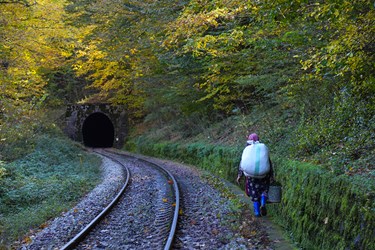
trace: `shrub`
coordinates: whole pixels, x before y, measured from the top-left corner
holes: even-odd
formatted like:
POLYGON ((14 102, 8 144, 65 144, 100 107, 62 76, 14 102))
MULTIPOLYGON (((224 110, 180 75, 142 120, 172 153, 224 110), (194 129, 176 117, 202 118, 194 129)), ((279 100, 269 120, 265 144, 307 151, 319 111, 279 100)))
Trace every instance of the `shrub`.
POLYGON ((331 172, 314 165, 294 161, 282 160, 278 160, 276 171, 278 181, 282 182, 283 190, 282 206, 270 206, 271 214, 275 215, 278 222, 290 231, 292 236, 303 248, 310 249, 374 249, 375 243, 373 236, 373 229, 375 226, 375 207, 373 201, 375 197, 375 187, 372 179, 368 177, 341 175, 336 175, 331 172))
MULTIPOLYGON (((282 158, 273 157, 275 168, 276 178, 283 186, 282 204, 269 206, 270 215, 289 232, 291 236, 302 248, 309 249, 375 249, 375 244, 373 233, 375 227, 375 208, 374 204, 375 192, 373 177, 338 175, 321 167, 305 163, 286 160, 282 158)), ((139 153, 179 160, 196 166, 209 171, 213 174, 234 182, 236 176, 242 148, 238 147, 224 147, 199 143, 194 143, 186 145, 181 144, 155 143, 149 142, 136 145, 139 153)))
POLYGON ((81 197, 98 183, 100 176, 99 166, 101 160, 82 151, 78 144, 73 143, 64 137, 53 135, 45 135, 40 137, 36 141, 35 150, 31 153, 22 158, 10 163, 1 165, 0 190, 0 226, 0 242, 9 243, 27 233, 29 229, 37 227, 49 219, 69 208, 81 197))

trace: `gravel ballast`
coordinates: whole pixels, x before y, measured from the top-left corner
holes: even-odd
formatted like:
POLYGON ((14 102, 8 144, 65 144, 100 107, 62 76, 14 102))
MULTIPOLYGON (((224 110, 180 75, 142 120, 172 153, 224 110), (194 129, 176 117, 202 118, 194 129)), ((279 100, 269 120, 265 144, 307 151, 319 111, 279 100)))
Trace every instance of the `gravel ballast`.
MULTIPOLYGON (((260 225, 260 221, 251 216, 251 211, 247 208, 232 204, 232 199, 222 192, 214 188, 211 182, 206 177, 202 177, 202 172, 191 166, 154 158, 144 157, 168 169, 175 177, 179 185, 181 198, 180 202, 181 208, 173 249, 273 249, 267 236, 264 232, 264 228, 260 225)), ((103 181, 78 204, 74 208, 48 223, 47 227, 31 237, 32 241, 29 245, 23 245, 20 249, 59 249, 77 233, 107 205, 121 186, 126 177, 122 167, 107 158, 103 158, 103 181)), ((151 237, 146 230, 152 227, 135 216, 141 214, 138 208, 123 215, 123 224, 132 223, 131 229, 121 229, 121 235, 124 245, 110 246, 104 241, 95 245, 90 244, 80 245, 79 249, 145 249, 150 247, 147 237, 151 237)), ((145 192, 149 195, 158 194, 152 185, 141 185, 131 187, 134 189, 151 187, 152 190, 139 189, 137 193, 127 198, 143 200, 145 213, 153 213, 146 208, 152 205, 143 197, 137 197, 139 192, 145 192)), ((131 174, 131 184, 135 184, 146 179, 138 173, 140 164, 132 166, 130 160, 131 172, 135 172, 135 175, 131 174)), ((98 230, 109 239, 114 232, 109 232, 116 229, 103 229, 98 230)))
POLYGON ((48 223, 48 226, 41 231, 34 235, 30 236, 32 242, 29 244, 21 246, 21 249, 39 250, 46 249, 59 249, 79 232, 93 219, 111 202, 119 188, 121 187, 126 177, 122 167, 121 166, 106 158, 102 158, 102 175, 103 181, 87 195, 72 209, 58 217, 48 223))

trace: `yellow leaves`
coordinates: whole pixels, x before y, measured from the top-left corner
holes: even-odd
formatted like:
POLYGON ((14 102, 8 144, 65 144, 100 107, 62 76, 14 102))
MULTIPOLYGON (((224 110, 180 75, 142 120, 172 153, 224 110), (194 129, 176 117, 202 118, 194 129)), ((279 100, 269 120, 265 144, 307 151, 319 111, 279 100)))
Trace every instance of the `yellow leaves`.
MULTIPOLYGON (((40 99, 45 93, 46 77, 41 75, 50 69, 54 69, 58 68, 63 64, 66 57, 70 57, 75 46, 75 42, 74 35, 77 34, 74 27, 66 28, 63 16, 65 14, 63 1, 56 1, 40 0, 37 4, 33 4, 26 8, 22 5, 12 6, 12 10, 8 10, 5 5, 0 5, 1 19, 7 21, 2 23, 2 38, 0 52, 3 56, 2 59, 7 62, 6 73, 6 78, 3 78, 4 89, 0 91, 7 96, 10 105, 18 106, 20 102, 30 105, 29 110, 39 108, 41 103, 45 99, 40 99)), ((8 113, 14 113, 12 110, 8 113)))
POLYGON ((208 54, 212 56, 217 56, 218 52, 218 50, 214 48, 217 41, 217 38, 213 36, 209 35, 199 38, 190 46, 189 45, 185 47, 185 52, 191 51, 196 58, 205 54, 208 54))
POLYGON ((72 56, 72 52, 68 51, 61 51, 60 54, 61 56, 67 58, 71 56, 72 56))
MULTIPOLYGON (((168 198, 164 198, 161 200, 165 203, 168 203, 169 202, 168 198)), ((172 207, 176 207, 176 203, 174 201, 171 205, 172 207)))
POLYGON ((26 244, 30 244, 32 241, 32 239, 28 236, 26 236, 22 241, 22 243, 26 244))
POLYGON ((252 8, 253 11, 257 12, 259 9, 257 6, 253 5, 252 8))
POLYGON ((91 43, 87 45, 82 49, 77 51, 76 54, 77 54, 77 58, 76 62, 73 67, 77 74, 77 75, 81 76, 82 75, 86 75, 88 72, 95 71, 102 68, 105 64, 104 59, 106 58, 107 54, 107 53, 99 49, 97 43, 98 45, 99 41, 91 41, 91 43))
POLYGON ((303 71, 304 70, 308 70, 313 64, 311 60, 302 61, 302 59, 300 62, 302 66, 303 71))
MULTIPOLYGON (((0 179, 7 174, 6 169, 0 166, 0 179)), ((0 160, 0 165, 2 163, 0 160)))
POLYGON ((25 74, 30 75, 35 75, 38 73, 34 70, 30 70, 25 74))
MULTIPOLYGON (((167 198, 163 198, 162 201, 164 203, 168 203, 169 201, 169 199, 167 198)), ((176 203, 174 202, 172 203, 171 204, 172 207, 176 207, 176 203)), ((164 209, 164 208, 160 210, 162 211, 166 210, 164 209)))
POLYGON ((130 49, 130 53, 133 55, 137 53, 139 51, 135 48, 131 48, 133 49, 130 49))
POLYGON ((206 35, 202 37, 198 37, 194 39, 190 39, 188 43, 183 47, 183 52, 191 52, 195 57, 206 56, 218 57, 237 50, 241 44, 245 42, 243 31, 239 30, 234 30, 230 33, 223 33, 218 36, 206 35))
POLYGON ((212 27, 217 27, 218 24, 217 19, 221 17, 225 17, 228 12, 228 10, 226 9, 217 9, 212 11, 207 13, 208 14, 203 13, 202 16, 203 24, 208 25, 212 27))
POLYGON ((47 227, 48 225, 48 223, 43 223, 38 227, 41 229, 43 229, 47 227))
MULTIPOLYGON (((239 6, 234 6, 231 8, 226 7, 222 8, 219 7, 213 10, 209 11, 204 11, 197 13, 191 13, 187 12, 183 13, 180 18, 170 25, 168 33, 163 45, 164 46, 169 48, 177 45, 181 42, 185 42, 191 39, 199 39, 208 29, 218 28, 220 24, 226 21, 231 21, 240 13, 246 11, 246 6, 241 5, 239 6)), ((210 53, 215 54, 215 51, 211 51, 210 53)))
POLYGON ((338 9, 337 8, 334 12, 334 15, 336 18, 339 17, 340 13, 338 9))

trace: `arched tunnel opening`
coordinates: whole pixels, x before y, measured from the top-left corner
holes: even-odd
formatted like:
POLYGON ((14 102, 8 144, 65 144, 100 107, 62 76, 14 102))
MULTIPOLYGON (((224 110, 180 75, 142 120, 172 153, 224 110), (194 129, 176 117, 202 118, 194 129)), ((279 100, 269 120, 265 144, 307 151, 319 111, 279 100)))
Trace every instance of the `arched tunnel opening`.
POLYGON ((84 122, 82 127, 83 141, 85 146, 92 147, 98 147, 102 148, 113 147, 114 139, 114 128, 113 124, 109 118, 105 114, 101 113, 93 113, 86 118, 84 122))

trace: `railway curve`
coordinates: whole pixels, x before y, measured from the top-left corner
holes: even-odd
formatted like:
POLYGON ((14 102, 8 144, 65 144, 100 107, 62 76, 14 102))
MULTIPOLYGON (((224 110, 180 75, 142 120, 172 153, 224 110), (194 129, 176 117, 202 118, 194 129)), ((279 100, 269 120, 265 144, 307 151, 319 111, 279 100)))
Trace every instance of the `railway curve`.
POLYGON ((101 149, 100 154, 104 155, 130 169, 132 174, 131 183, 123 197, 113 209, 105 218, 104 223, 99 223, 75 249, 96 249, 100 248, 113 249, 170 249, 173 239, 178 218, 179 198, 178 186, 173 176, 161 166, 147 162, 148 161, 132 157, 115 154, 102 150, 101 149))
MULTIPOLYGON (((252 217, 249 209, 245 207, 236 207, 231 200, 219 190, 214 187, 207 178, 207 174, 191 166, 165 160, 133 154, 114 149, 106 149, 115 159, 128 166, 131 172, 130 184, 122 199, 115 207, 123 206, 122 211, 106 216, 103 223, 95 227, 95 233, 86 237, 75 249, 200 249, 272 249, 272 244, 259 221, 252 217), (168 236, 164 233, 160 236, 149 233, 154 230, 163 231, 164 229, 156 229, 164 219, 163 212, 156 216, 156 211, 160 211, 177 206, 167 195, 172 186, 178 182, 180 199, 177 209, 167 211, 165 216, 169 217, 177 211, 179 215, 178 222, 169 223, 168 229, 175 226, 174 236, 168 236), (163 177, 150 177, 152 173, 144 174, 146 161, 162 166, 175 177, 175 181, 167 180, 163 177), (123 217, 116 223, 112 224, 113 217, 123 217), (166 248, 166 237, 172 244, 166 248), (161 186, 154 186, 155 182, 161 182, 161 186), (142 188, 146 187, 146 191, 142 188)), ((83 199, 84 207, 79 205, 60 217, 49 222, 47 227, 31 237, 33 243, 23 245, 20 249, 61 249, 77 232, 87 224, 84 217, 93 217, 109 203, 106 197, 113 197, 123 184, 126 177, 124 170, 115 164, 113 160, 103 158, 103 173, 110 172, 110 174, 104 174, 104 182, 113 182, 103 187, 98 186, 93 192, 83 199)))

